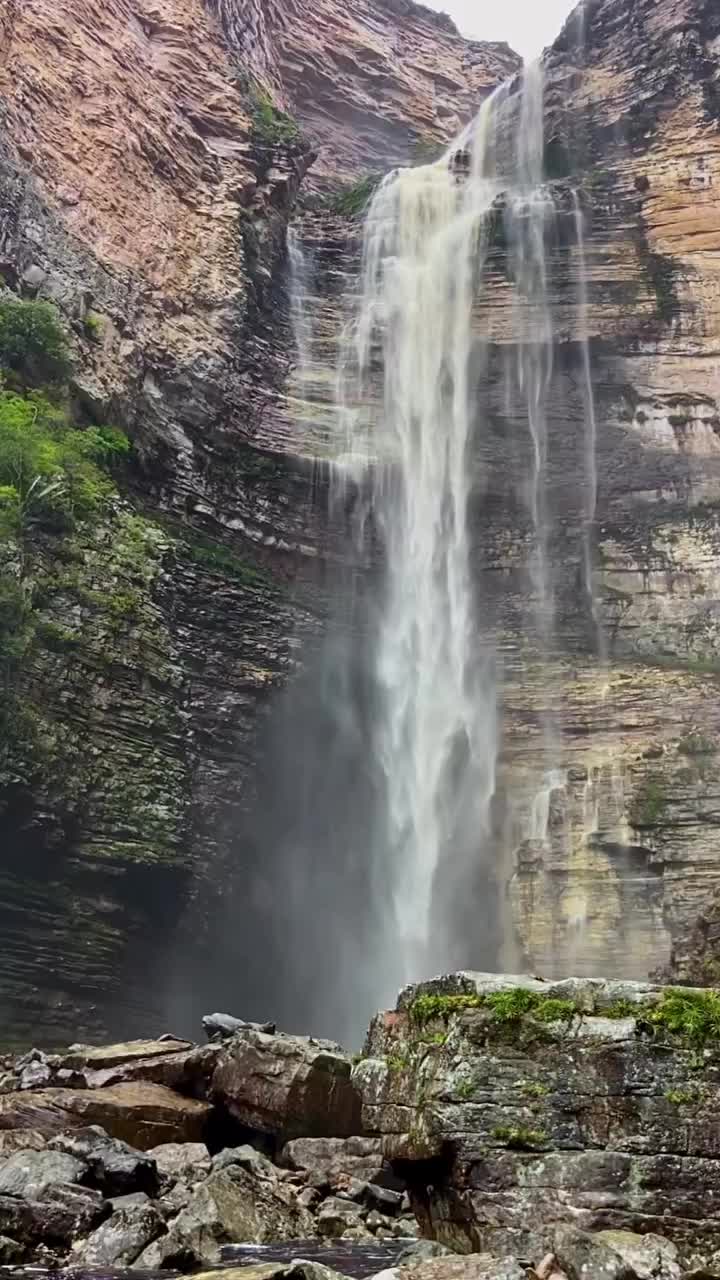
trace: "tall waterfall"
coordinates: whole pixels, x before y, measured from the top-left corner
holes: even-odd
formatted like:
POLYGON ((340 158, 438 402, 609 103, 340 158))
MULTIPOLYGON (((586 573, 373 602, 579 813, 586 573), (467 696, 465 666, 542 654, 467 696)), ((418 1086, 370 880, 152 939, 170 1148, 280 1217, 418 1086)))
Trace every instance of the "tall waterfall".
POLYGON ((369 423, 356 411, 350 454, 367 451, 374 520, 385 550, 386 576, 375 663, 380 707, 375 748, 385 779, 385 808, 377 829, 377 854, 390 868, 396 936, 379 962, 383 969, 378 998, 389 995, 399 983, 459 963, 472 964, 478 939, 456 938, 458 905, 445 890, 451 879, 459 896, 479 866, 488 874, 492 798, 495 791, 497 740, 493 655, 479 641, 483 602, 474 597, 468 510, 473 462, 468 447, 484 429, 477 393, 485 341, 473 324, 473 311, 482 300, 494 230, 503 222, 513 289, 513 324, 517 355, 507 392, 523 406, 532 458, 529 497, 535 541, 530 564, 540 632, 546 642, 552 623, 552 590, 548 573, 546 493, 547 444, 546 397, 552 371, 552 326, 547 285, 546 244, 554 203, 543 181, 543 104, 540 66, 526 71, 512 146, 500 145, 500 125, 510 101, 505 87, 485 102, 475 122, 436 164, 390 174, 374 197, 365 224, 361 295, 356 323, 341 361, 342 405, 374 406, 369 423))

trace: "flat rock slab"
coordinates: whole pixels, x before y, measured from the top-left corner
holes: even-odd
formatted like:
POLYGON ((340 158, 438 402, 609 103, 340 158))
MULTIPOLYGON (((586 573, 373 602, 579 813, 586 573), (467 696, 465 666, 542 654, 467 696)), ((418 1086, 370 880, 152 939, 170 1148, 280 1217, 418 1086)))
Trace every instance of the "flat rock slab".
POLYGON ((140 1058, 159 1057, 192 1049, 192 1043, 184 1040, 171 1038, 158 1040, 138 1040, 103 1046, 74 1045, 61 1057, 61 1068, 76 1070, 86 1067, 95 1069, 112 1067, 131 1062, 140 1058))
POLYGON ((161 1085, 144 1083, 123 1083, 96 1090, 74 1089, 52 1089, 0 1095, 0 1130, 32 1130, 51 1137, 75 1126, 99 1125, 111 1136, 143 1151, 166 1142, 194 1142, 202 1140, 211 1108, 207 1103, 184 1097, 161 1085))

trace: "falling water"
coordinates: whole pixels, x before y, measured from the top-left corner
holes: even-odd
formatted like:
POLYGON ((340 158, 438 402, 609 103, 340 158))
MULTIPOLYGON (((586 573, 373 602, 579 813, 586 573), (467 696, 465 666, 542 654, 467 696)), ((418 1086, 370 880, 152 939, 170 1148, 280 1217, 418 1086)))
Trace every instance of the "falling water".
POLYGON ((605 634, 598 612, 593 570, 593 541, 598 495, 597 460, 597 423, 591 365, 588 320, 587 260, 585 245, 585 219, 577 191, 572 191, 575 233, 578 259, 577 269, 579 322, 579 339, 582 356, 583 390, 585 415, 585 455, 586 499, 583 524, 583 548, 585 589, 595 634, 597 653, 603 665, 607 657, 605 634))
POLYGON ((287 232, 287 247, 290 272, 290 310, 293 333, 301 376, 305 375, 311 365, 313 336, 312 321, 307 302, 313 275, 311 262, 303 248, 301 240, 295 228, 289 226, 287 232))
POLYGON ((469 447, 484 428, 477 402, 479 357, 485 339, 473 330, 473 308, 483 292, 492 229, 504 205, 509 267, 515 291, 516 389, 526 413, 531 455, 530 504, 535 535, 533 570, 542 635, 547 636, 552 611, 547 561, 547 426, 545 402, 552 371, 552 328, 548 297, 545 243, 554 205, 543 184, 542 76, 539 66, 528 69, 522 83, 519 121, 510 158, 500 162, 499 125, 510 100, 505 87, 485 103, 476 121, 437 164, 391 174, 376 194, 366 220, 361 299, 351 348, 342 354, 341 398, 348 423, 347 405, 373 406, 369 434, 360 409, 350 416, 356 437, 347 446, 352 457, 369 453, 374 521, 385 550, 386 580, 375 667, 381 697, 376 750, 385 778, 385 811, 378 826, 379 855, 392 869, 395 934, 390 954, 379 959, 386 988, 453 963, 477 961, 478 938, 463 936, 458 957, 456 927, 442 882, 451 878, 461 885, 479 867, 488 867, 497 744, 493 657, 479 639, 482 602, 473 598, 468 517, 470 482, 469 447), (375 391, 380 368, 382 392, 375 391))

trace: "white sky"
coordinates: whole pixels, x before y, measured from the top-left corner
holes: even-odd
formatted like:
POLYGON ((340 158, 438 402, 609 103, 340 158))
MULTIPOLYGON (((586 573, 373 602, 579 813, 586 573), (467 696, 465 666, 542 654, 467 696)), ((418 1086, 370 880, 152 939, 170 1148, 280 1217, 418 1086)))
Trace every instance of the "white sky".
POLYGON ((447 12, 452 16, 461 32, 467 36, 488 40, 505 40, 526 59, 534 57, 558 35, 564 21, 575 4, 575 0, 423 0, 432 7, 447 12))

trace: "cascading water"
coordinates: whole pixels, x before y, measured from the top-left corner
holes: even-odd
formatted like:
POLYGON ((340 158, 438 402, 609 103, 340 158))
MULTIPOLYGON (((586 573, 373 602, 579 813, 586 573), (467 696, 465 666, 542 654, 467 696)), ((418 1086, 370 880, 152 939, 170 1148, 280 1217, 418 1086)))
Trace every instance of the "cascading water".
POLYGON ((287 246, 289 266, 290 300, 290 313, 301 376, 308 370, 311 364, 313 332, 311 319, 307 303, 312 275, 312 265, 304 251, 300 237, 294 227, 289 226, 287 233, 287 246))
POLYGON ((380 708, 375 747, 385 778, 384 810, 377 825, 378 856, 390 867, 396 937, 380 959, 379 998, 410 977, 477 959, 477 939, 457 936, 457 923, 442 882, 453 878, 460 892, 479 866, 492 878, 488 861, 497 748, 493 655, 478 641, 481 602, 474 598, 468 513, 472 468, 469 450, 484 427, 478 410, 477 377, 486 364, 483 337, 473 329, 473 310, 485 287, 487 260, 498 218, 504 218, 514 302, 515 369, 509 393, 523 403, 530 440, 530 504, 535 540, 531 566, 542 646, 546 648, 552 624, 552 592, 548 569, 546 396, 552 373, 552 325, 547 286, 546 242, 555 207, 543 180, 543 93, 541 68, 533 65, 524 75, 514 147, 499 147, 499 128, 511 100, 505 87, 485 103, 477 119, 437 164, 390 175, 376 194, 366 219, 361 298, 351 349, 343 352, 341 398, 348 423, 347 405, 375 406, 369 425, 359 408, 349 417, 355 432, 347 447, 353 458, 366 451, 374 518, 385 550, 386 580, 375 665, 380 708), (383 394, 374 390, 380 368, 383 394))

